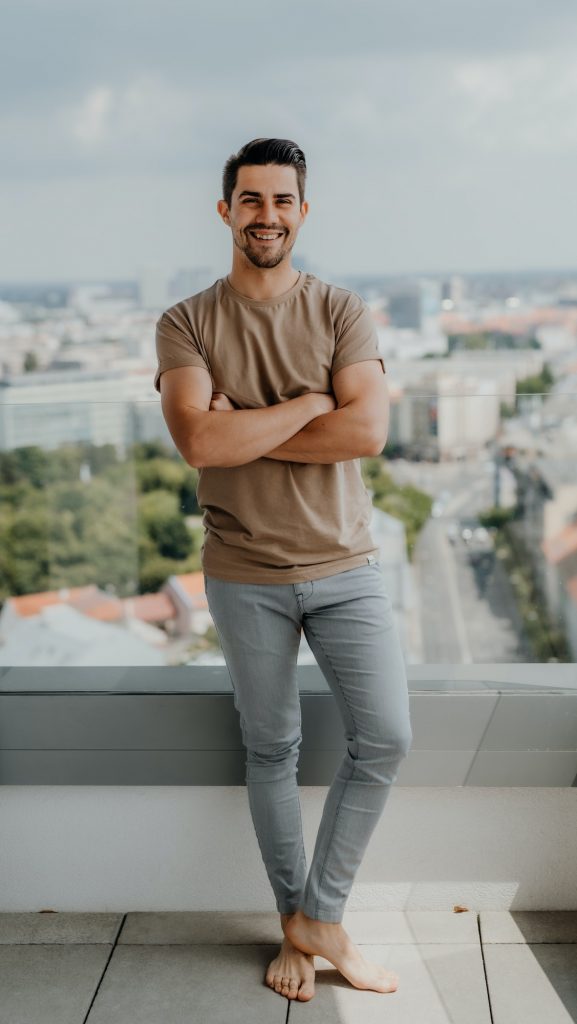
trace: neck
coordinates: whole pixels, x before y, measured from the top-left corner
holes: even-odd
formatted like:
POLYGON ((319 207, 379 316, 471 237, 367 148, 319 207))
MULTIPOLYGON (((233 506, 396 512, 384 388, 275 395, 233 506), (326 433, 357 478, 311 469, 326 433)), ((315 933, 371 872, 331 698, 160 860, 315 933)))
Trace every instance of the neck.
POLYGON ((237 291, 247 297, 258 300, 278 297, 290 289, 299 281, 300 272, 289 264, 285 265, 284 262, 273 268, 259 268, 247 261, 241 265, 233 261, 233 267, 228 277, 229 284, 237 291))

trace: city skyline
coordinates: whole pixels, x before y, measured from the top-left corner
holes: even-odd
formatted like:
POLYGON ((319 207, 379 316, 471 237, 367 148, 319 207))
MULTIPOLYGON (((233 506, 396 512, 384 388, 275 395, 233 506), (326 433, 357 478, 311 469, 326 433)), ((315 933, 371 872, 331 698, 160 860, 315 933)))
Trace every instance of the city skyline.
MULTIPOLYGON (((469 282, 486 282, 487 288, 496 283, 518 285, 528 288, 549 288, 553 291, 559 288, 569 289, 572 295, 577 293, 577 264, 573 266, 490 268, 483 270, 462 270, 454 267, 437 270, 422 268, 394 271, 356 272, 352 269, 342 271, 339 276, 344 280, 363 282, 373 287, 385 287, 396 283, 402 285, 421 280, 435 281, 440 284, 452 277, 460 277, 469 282)), ((134 289, 137 293, 139 286, 139 273, 135 271, 131 274, 112 276, 98 275, 57 277, 21 278, 0 278, 0 298, 4 297, 1 292, 10 293, 11 289, 60 288, 72 288, 86 286, 96 286, 134 289)), ((166 267, 151 263, 142 265, 141 271, 154 270, 163 272, 169 289, 172 281, 180 275, 191 275, 202 274, 203 278, 220 276, 220 268, 195 265, 166 267)), ((307 272, 318 273, 318 268, 311 265, 308 260, 300 254, 293 255, 293 264, 307 272)))
POLYGON ((309 168, 307 190, 310 212, 296 244, 304 260, 333 274, 472 273, 569 269, 575 262, 573 240, 577 227, 571 169, 577 156, 573 111, 577 100, 577 80, 571 44, 577 28, 577 11, 568 0, 556 0, 544 10, 530 10, 518 0, 476 7, 443 0, 431 8, 394 1, 385 8, 371 0, 346 10, 329 1, 320 10, 296 0, 284 17, 258 0, 238 8, 186 10, 175 0, 145 6, 104 2, 79 9, 69 0, 45 4, 26 0, 10 14, 0 53, 0 131, 4 152, 0 173, 5 242, 0 259, 0 281, 131 280, 142 263, 160 263, 171 272, 178 267, 213 266, 219 274, 230 267, 232 238, 216 212, 223 163, 240 145, 259 134, 294 138, 305 151, 309 168))

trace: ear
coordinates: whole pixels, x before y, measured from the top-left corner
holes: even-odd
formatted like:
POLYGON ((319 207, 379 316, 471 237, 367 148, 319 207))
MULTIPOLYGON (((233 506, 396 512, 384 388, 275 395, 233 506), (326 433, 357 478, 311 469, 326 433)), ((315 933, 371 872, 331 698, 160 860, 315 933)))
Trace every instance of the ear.
POLYGON ((228 205, 225 200, 221 199, 217 203, 217 210, 225 224, 230 225, 230 214, 228 205))

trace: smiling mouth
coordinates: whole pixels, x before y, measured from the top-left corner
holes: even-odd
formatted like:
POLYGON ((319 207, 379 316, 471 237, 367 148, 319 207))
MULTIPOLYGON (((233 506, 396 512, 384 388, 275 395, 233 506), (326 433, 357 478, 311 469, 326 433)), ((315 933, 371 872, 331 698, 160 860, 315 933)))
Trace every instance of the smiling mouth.
POLYGON ((284 232, 278 232, 274 233, 270 232, 261 232, 249 231, 249 234, 259 242, 273 242, 277 240, 283 236, 284 232))

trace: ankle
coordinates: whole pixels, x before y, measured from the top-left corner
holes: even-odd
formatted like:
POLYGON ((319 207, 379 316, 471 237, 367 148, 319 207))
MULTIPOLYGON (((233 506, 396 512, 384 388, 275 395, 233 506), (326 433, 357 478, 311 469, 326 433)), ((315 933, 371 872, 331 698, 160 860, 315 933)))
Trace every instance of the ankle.
POLYGON ((294 917, 296 912, 285 914, 280 914, 281 927, 284 934, 286 927, 287 923, 294 917))
POLYGON ((341 922, 330 922, 308 916, 302 911, 300 911, 305 922, 308 926, 331 930, 336 933, 343 930, 343 926, 341 922))

